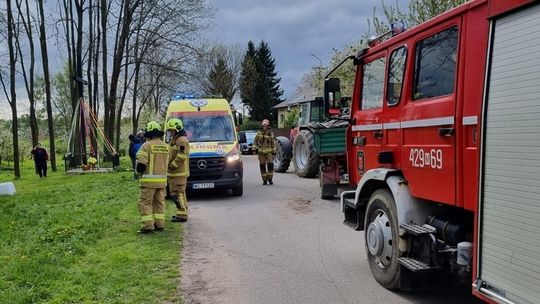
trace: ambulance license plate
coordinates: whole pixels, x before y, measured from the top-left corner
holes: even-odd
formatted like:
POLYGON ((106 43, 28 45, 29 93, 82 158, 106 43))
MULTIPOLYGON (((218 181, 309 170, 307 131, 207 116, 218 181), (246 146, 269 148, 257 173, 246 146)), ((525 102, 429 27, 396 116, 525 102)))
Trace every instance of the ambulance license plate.
POLYGON ((193 184, 193 189, 210 189, 214 188, 214 183, 197 183, 193 184))

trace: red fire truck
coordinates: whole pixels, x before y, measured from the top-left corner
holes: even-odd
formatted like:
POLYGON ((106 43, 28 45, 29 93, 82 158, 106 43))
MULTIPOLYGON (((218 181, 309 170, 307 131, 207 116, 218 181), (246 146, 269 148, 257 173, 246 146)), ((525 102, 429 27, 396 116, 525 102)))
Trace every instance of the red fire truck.
MULTIPOLYGON (((370 41, 370 47, 351 57, 357 67, 356 77, 351 106, 351 117, 346 137, 349 181, 355 189, 341 193, 341 204, 345 224, 358 231, 364 231, 367 256, 373 276, 383 286, 390 289, 414 290, 425 287, 437 277, 452 275, 471 285, 473 294, 491 303, 540 303, 540 1, 522 0, 473 0, 403 33, 395 26, 392 38, 385 41, 375 38, 370 41)), ((325 85, 325 105, 329 114, 340 95, 338 78, 327 78, 325 85)))

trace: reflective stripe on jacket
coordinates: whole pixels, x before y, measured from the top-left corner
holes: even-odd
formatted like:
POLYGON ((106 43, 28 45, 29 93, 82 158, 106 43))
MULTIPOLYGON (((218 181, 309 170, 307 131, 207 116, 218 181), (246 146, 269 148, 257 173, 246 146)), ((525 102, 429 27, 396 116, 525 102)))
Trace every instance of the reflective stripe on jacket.
POLYGON ((170 143, 170 152, 168 165, 167 176, 172 177, 189 177, 189 141, 185 133, 181 131, 180 136, 177 135, 173 137, 170 143))
POLYGON ((141 147, 136 156, 137 158, 137 163, 145 164, 146 168, 140 180, 140 184, 142 187, 153 188, 165 188, 167 181, 167 167, 169 155, 169 147, 159 138, 154 138, 144 143, 141 147))
POLYGON ((261 154, 276 153, 276 147, 274 133, 269 130, 263 131, 265 130, 259 130, 256 135, 254 141, 254 149, 258 149, 258 154, 261 154))

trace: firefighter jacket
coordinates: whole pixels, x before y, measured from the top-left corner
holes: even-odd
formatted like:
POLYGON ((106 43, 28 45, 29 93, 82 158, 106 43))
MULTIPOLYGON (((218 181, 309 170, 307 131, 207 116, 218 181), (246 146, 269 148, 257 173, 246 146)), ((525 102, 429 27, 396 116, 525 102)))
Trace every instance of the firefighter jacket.
POLYGON ((166 188, 167 180, 167 167, 169 155, 169 147, 159 138, 153 138, 142 145, 136 155, 137 163, 146 165, 146 168, 139 181, 142 187, 151 188, 166 188))
POLYGON ((170 145, 170 155, 168 164, 167 177, 189 177, 189 141, 186 135, 185 131, 181 130, 179 134, 175 135, 171 140, 170 145))
POLYGON ((258 154, 268 154, 270 153, 275 154, 276 152, 276 146, 274 134, 269 130, 263 131, 265 130, 259 130, 256 135, 254 141, 254 149, 258 149, 258 154))

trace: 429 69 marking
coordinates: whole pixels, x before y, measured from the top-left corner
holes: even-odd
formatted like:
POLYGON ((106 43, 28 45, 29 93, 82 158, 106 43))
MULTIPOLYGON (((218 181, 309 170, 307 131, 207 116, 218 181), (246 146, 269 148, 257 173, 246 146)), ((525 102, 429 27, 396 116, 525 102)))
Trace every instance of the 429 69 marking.
POLYGON ((410 150, 409 160, 413 167, 423 168, 442 169, 443 165, 443 153, 441 149, 425 149, 427 150, 422 149, 414 148, 410 150))

